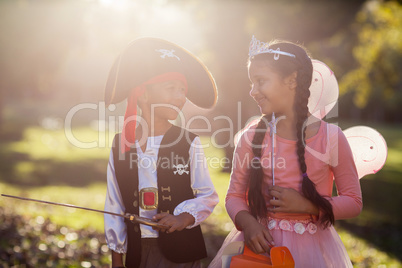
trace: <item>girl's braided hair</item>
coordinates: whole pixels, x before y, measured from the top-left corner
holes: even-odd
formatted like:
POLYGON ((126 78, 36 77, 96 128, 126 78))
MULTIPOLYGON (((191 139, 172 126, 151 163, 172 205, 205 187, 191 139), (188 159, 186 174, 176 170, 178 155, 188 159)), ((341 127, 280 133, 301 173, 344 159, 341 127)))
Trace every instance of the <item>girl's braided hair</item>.
MULTIPOLYGON (((270 43, 270 48, 276 50, 278 47, 282 51, 294 54, 295 58, 287 56, 281 55, 278 60, 274 60, 274 54, 260 54, 250 59, 249 65, 254 60, 264 60, 274 70, 284 78, 297 71, 297 84, 294 105, 294 112, 297 117, 296 123, 297 139, 297 152, 300 169, 303 175, 302 180, 302 191, 304 196, 317 206, 322 214, 319 221, 326 227, 334 223, 334 216, 332 206, 329 201, 319 194, 316 189, 314 184, 307 175, 307 166, 305 160, 305 132, 306 128, 305 123, 308 117, 308 109, 307 105, 310 94, 309 88, 311 84, 313 69, 312 62, 305 49, 300 45, 288 42, 280 41, 275 41, 270 43)), ((251 213, 254 217, 267 218, 267 209, 265 200, 262 191, 263 173, 260 160, 261 156, 262 143, 268 127, 269 116, 265 115, 260 120, 256 128, 255 134, 252 141, 252 149, 255 156, 252 161, 247 197, 251 213)))

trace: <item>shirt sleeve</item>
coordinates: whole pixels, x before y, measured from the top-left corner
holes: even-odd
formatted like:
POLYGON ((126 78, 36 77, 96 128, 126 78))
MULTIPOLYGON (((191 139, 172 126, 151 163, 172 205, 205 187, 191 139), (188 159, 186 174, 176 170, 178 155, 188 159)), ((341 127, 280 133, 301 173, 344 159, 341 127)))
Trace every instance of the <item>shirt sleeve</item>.
POLYGON ((211 180, 205 155, 202 148, 200 138, 196 137, 192 143, 189 151, 191 185, 195 198, 186 200, 177 205, 173 213, 175 216, 185 212, 191 214, 195 219, 195 223, 187 228, 188 229, 192 228, 198 225, 208 217, 219 202, 219 198, 217 193, 211 180))
POLYGON ((248 166, 253 156, 253 153, 251 148, 252 136, 250 130, 243 133, 239 140, 238 144, 236 146, 233 158, 232 165, 232 169, 229 186, 226 197, 225 202, 226 209, 234 224, 235 222, 235 217, 239 212, 244 210, 249 212, 249 208, 246 201, 246 192, 248 187, 249 177, 249 170, 248 166))
MULTIPOLYGON (((104 224, 106 241, 109 248, 114 251, 118 253, 126 253, 127 249, 127 243, 126 239, 127 235, 126 230, 126 225, 123 217, 120 217, 107 214, 104 214, 104 224)), ((107 170, 107 190, 105 202, 105 211, 113 212, 115 213, 124 214, 125 208, 118 185, 115 174, 113 155, 113 151, 111 149, 107 170)))
POLYGON ((348 142, 344 134, 340 128, 332 125, 332 131, 330 127, 329 136, 331 167, 333 173, 338 195, 328 199, 332 205, 335 219, 335 220, 351 218, 355 217, 359 215, 363 207, 361 190, 358 176, 352 152, 348 142))

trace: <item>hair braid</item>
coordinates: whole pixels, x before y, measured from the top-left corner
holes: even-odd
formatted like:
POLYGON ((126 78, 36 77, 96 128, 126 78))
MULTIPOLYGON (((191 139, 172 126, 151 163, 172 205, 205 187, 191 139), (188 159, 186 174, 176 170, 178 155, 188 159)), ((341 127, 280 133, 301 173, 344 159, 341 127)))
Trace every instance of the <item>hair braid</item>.
MULTIPOLYGON (((307 122, 308 114, 308 99, 310 95, 309 87, 311 83, 312 69, 306 67, 305 62, 298 71, 297 78, 297 85, 295 97, 294 109, 297 116, 296 126, 297 136, 297 152, 300 169, 303 174, 302 185, 302 191, 305 197, 315 204, 324 213, 320 220, 324 227, 326 227, 334 223, 334 216, 331 203, 319 194, 315 187, 315 184, 311 181, 307 175, 307 166, 305 160, 305 129, 306 131, 305 123, 307 122)), ((307 57, 310 62, 311 63, 310 59, 307 57)))
POLYGON ((265 218, 267 214, 267 209, 265 199, 262 191, 263 175, 263 171, 261 166, 262 146, 266 131, 268 127, 268 116, 262 116, 255 130, 255 133, 252 142, 252 149, 254 157, 251 161, 251 166, 250 177, 247 196, 251 214, 256 218, 265 218))

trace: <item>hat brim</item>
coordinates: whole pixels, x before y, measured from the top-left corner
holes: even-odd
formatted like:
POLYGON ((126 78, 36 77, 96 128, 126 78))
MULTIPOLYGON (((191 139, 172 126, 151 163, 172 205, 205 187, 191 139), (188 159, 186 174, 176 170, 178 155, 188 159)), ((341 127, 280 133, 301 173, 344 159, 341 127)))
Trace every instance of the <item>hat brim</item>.
POLYGON ((212 75, 204 64, 194 55, 186 49, 168 41, 162 39, 146 37, 137 39, 130 43, 122 53, 116 59, 109 73, 105 89, 105 101, 107 105, 118 103, 127 98, 131 90, 152 78, 158 75, 168 72, 181 72, 186 78, 188 86, 187 99, 199 107, 207 109, 211 108, 217 103, 217 89, 216 84, 212 75))

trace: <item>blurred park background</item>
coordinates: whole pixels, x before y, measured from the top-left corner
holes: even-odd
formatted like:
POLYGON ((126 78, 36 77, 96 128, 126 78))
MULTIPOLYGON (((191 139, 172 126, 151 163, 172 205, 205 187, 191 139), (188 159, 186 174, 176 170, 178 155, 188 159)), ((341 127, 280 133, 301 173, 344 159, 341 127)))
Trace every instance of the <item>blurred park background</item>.
MULTIPOLYGON (((209 133, 203 132, 203 141, 219 144, 205 149, 206 156, 231 157, 233 150, 233 133, 227 130, 211 136, 218 129, 240 130, 252 116, 258 115, 259 110, 248 94, 249 88, 246 65, 249 41, 253 35, 264 42, 276 38, 300 42, 310 50, 312 57, 327 63, 337 76, 340 88, 339 102, 329 120, 344 129, 357 125, 366 125, 377 129, 386 139, 388 146, 388 159, 382 170, 361 180, 364 202, 363 212, 358 218, 337 222, 336 226, 355 267, 402 267, 402 65, 402 1, 357 0, 333 1, 288 0, 284 1, 252 0, 245 1, 233 0, 154 0, 0 0, 0 193, 74 204, 103 210, 106 191, 106 169, 111 140, 118 129, 118 117, 124 114, 125 103, 107 109, 103 103, 104 85, 113 60, 130 41, 143 35, 164 38, 183 46, 203 60, 215 77, 219 90, 218 106, 212 111, 197 110, 188 103, 183 110, 187 119, 202 113, 210 118, 212 127, 209 133), (234 124, 216 118, 222 115, 232 117, 234 124)), ((108 267, 110 260, 103 233, 103 218, 101 214, 12 200, 0 197, 0 267, 88 267, 108 267)), ((225 211, 224 200, 229 180, 229 164, 222 168, 210 167, 211 176, 220 196, 220 203, 203 226, 210 258, 203 263, 208 264, 233 226, 225 211)), ((196 122, 189 127, 206 128, 201 124, 196 122)))

